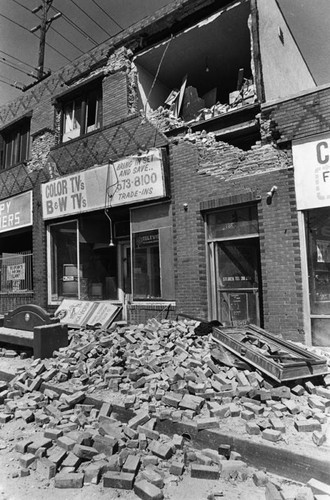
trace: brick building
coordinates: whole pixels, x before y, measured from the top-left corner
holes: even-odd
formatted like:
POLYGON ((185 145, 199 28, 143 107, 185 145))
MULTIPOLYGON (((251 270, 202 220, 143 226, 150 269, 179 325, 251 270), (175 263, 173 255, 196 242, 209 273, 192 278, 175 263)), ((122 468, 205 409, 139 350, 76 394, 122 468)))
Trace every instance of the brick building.
MULTIPOLYGON (((35 303, 54 311, 64 298, 110 301, 123 306, 123 316, 133 322, 145 321, 149 317, 173 317, 180 313, 234 325, 253 322, 293 340, 327 345, 321 317, 314 317, 308 292, 316 284, 308 281, 311 243, 305 239, 305 224, 319 204, 297 206, 293 154, 309 137, 327 131, 327 88, 317 88, 275 0, 240 0, 236 2, 205 0, 178 0, 104 43, 24 92, 18 99, 0 109, 1 156, 0 189, 1 313, 23 303, 35 303)), ((319 241, 319 264, 326 275, 326 235, 319 241)), ((328 144, 324 138, 319 156, 326 165, 328 144)), ((326 303, 320 313, 327 315, 326 303)))

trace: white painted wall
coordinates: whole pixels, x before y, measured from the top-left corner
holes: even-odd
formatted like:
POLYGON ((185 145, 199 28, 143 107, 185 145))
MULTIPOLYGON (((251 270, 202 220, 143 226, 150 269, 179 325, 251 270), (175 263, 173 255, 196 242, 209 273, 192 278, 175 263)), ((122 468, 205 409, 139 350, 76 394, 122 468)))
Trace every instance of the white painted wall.
POLYGON ((294 40, 278 6, 275 0, 257 0, 259 20, 259 24, 260 46, 262 69, 266 101, 282 98, 316 86, 313 78, 294 40), (279 35, 279 28, 283 32, 283 44, 281 41, 279 35))

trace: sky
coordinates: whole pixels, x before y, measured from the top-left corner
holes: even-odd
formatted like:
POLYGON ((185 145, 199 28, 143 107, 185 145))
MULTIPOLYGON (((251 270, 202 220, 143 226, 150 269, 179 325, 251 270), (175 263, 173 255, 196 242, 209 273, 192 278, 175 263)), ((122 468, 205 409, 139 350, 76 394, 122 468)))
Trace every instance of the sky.
MULTIPOLYGON (((62 11, 62 16, 52 22, 47 32, 45 59, 45 70, 56 70, 92 48, 139 20, 153 13, 171 2, 170 0, 53 0, 52 7, 49 11, 48 19, 62 11)), ((29 30, 38 25, 41 11, 34 15, 31 10, 41 5, 42 0, 0 0, 0 106, 21 95, 21 91, 11 86, 16 82, 22 86, 31 84, 36 80, 28 74, 34 73, 38 64, 39 42, 39 30, 32 34, 29 30)), ((330 82, 330 65, 328 61, 330 44, 330 0, 277 0, 295 39, 318 85, 330 82)))

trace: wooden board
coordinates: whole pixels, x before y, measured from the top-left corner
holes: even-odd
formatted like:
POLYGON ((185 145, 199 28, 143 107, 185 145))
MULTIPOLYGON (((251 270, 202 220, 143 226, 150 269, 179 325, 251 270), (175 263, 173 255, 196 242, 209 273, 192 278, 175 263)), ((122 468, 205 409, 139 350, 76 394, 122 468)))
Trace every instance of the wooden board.
POLYGON ((213 328, 213 338, 243 360, 252 365, 276 381, 280 382, 321 375, 328 373, 327 360, 319 356, 304 349, 294 345, 254 325, 248 325, 244 327, 221 327, 213 328))

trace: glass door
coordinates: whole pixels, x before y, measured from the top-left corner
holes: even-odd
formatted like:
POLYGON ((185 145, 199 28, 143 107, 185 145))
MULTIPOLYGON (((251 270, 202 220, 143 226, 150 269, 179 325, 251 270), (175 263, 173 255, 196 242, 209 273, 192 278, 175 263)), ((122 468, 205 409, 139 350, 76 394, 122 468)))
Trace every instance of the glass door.
POLYGON ((259 240, 256 238, 246 238, 248 239, 216 242, 215 247, 215 275, 217 317, 222 324, 226 325, 237 326, 252 323, 260 326, 259 287, 260 289, 260 273, 259 240))

